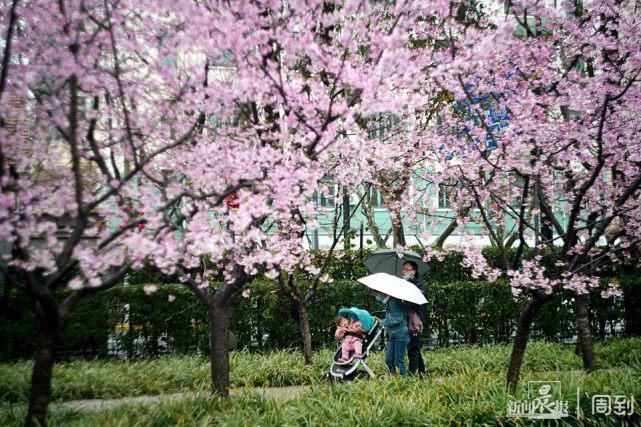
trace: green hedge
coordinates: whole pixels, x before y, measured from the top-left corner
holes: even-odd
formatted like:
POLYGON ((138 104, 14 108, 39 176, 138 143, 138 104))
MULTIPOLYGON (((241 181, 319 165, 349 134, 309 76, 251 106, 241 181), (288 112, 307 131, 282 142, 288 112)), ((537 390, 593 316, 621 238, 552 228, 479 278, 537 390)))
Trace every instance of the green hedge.
MULTIPOLYGON (((83 300, 71 312, 63 332, 62 339, 58 346, 59 354, 63 357, 67 355, 76 355, 90 356, 106 354, 110 327, 108 321, 108 299, 97 296, 93 296, 83 300)), ((37 321, 26 296, 22 292, 13 291, 10 295, 9 303, 4 313, 0 313, 0 360, 4 360, 20 358, 30 358, 34 352, 38 337, 37 321)))
MULTIPOLYGON (((152 356, 169 353, 209 352, 209 334, 205 311, 191 292, 185 286, 169 282, 174 278, 163 276, 152 269, 143 269, 128 276, 125 283, 106 292, 85 298, 72 310, 59 347, 62 356, 81 355, 103 355, 116 351, 127 357, 152 356), (158 284, 158 291, 152 297, 144 294, 143 285, 149 283, 158 284)), ((468 271, 460 266, 460 254, 449 252, 442 261, 433 260, 428 263, 426 286, 428 319, 424 340, 429 346, 440 347, 458 343, 482 344, 509 341, 524 300, 514 300, 506 281, 491 283, 472 279, 468 271)), ((232 311, 230 327, 237 347, 277 348, 299 347, 301 342, 297 309, 272 281, 261 278, 252 283, 249 297, 239 297, 232 311)), ((371 310, 381 309, 364 286, 354 280, 368 274, 361 261, 371 254, 368 250, 348 252, 328 266, 334 283, 322 285, 308 309, 313 343, 316 347, 334 343, 331 331, 334 318, 339 307, 355 305, 371 310)), ((628 274, 618 277, 625 297, 605 300, 596 295, 591 296, 591 317, 594 334, 598 338, 615 335, 641 336, 641 278, 628 274), (617 322, 624 320, 626 331, 616 330, 617 322)), ((0 315, 0 360, 32 357, 37 337, 35 321, 28 302, 22 294, 13 292, 7 312, 0 315)), ((560 293, 545 305, 535 320, 532 332, 533 337, 555 340, 570 340, 575 331, 570 301, 571 295, 560 293)), ((491 266, 499 263, 498 252, 490 248, 483 251, 491 266)))
MULTIPOLYGON (((209 334, 206 313, 194 296, 185 286, 178 284, 163 284, 153 296, 145 295, 142 285, 124 285, 82 300, 73 311, 60 344, 61 356, 80 355, 107 355, 109 350, 126 357, 154 356, 169 353, 209 352, 209 334)), ((462 281, 426 283, 428 319, 423 341, 431 347, 441 347, 460 343, 483 344, 509 341, 524 300, 513 300, 508 282, 462 281)), ((296 307, 267 280, 254 282, 249 296, 239 298, 232 311, 230 326, 236 346, 246 348, 277 348, 300 347, 301 340, 296 307)), ((374 311, 382 308, 365 287, 352 280, 340 280, 324 286, 308 309, 314 347, 333 344, 332 323, 339 307, 355 305, 374 311)), ((26 305, 19 307, 17 295, 11 305, 16 315, 1 323, 2 343, 0 357, 4 360, 30 357, 34 349, 36 334, 35 322, 26 305)), ((535 319, 531 336, 559 341, 573 338, 575 327, 568 295, 562 294, 554 297, 535 319)), ((592 326, 596 338, 621 334, 613 328, 617 322, 629 315, 622 299, 604 300, 595 295, 591 305, 592 326)), ((627 277, 624 288, 638 292, 641 282, 627 277)))

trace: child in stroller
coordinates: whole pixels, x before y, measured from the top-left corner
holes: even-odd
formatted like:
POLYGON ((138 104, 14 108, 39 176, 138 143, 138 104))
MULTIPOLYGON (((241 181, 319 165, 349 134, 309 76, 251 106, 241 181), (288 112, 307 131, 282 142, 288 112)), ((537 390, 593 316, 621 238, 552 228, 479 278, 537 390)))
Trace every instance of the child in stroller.
POLYGON ((335 336, 338 340, 341 340, 342 356, 337 360, 340 362, 345 362, 349 359, 351 351, 354 351, 353 357, 360 358, 362 357, 363 340, 367 334, 363 328, 362 324, 353 312, 348 312, 347 317, 339 316, 337 319, 337 326, 335 336))
MULTIPOLYGON (((341 316, 347 319, 352 319, 350 325, 358 327, 358 322, 364 332, 362 336, 362 353, 358 354, 354 344, 347 346, 347 352, 344 352, 345 347, 342 345, 335 353, 328 377, 344 380, 353 379, 360 371, 358 369, 362 367, 372 378, 376 376, 367 364, 366 360, 369 353, 374 346, 379 341, 382 334, 382 327, 379 321, 373 317, 370 313, 357 307, 350 308, 341 308, 338 313, 341 316)), ((338 327, 336 337, 340 336, 340 327, 338 327)))

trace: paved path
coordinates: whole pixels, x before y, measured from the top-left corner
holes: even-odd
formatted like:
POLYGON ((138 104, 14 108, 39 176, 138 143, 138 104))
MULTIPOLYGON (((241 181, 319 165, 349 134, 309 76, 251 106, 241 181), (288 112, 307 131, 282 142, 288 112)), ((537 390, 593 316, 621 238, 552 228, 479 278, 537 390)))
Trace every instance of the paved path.
MULTIPOLYGON (((142 405, 179 400, 186 397, 197 396, 196 392, 186 392, 182 393, 178 393, 148 396, 149 395, 111 399, 89 399, 60 402, 52 404, 52 409, 57 410, 64 409, 68 410, 89 411, 98 411, 103 409, 107 409, 126 404, 142 405)), ((263 394, 266 398, 279 399, 291 399, 301 396, 310 390, 310 386, 300 386, 275 387, 263 388, 250 387, 230 389, 231 396, 247 392, 257 392, 263 394)))

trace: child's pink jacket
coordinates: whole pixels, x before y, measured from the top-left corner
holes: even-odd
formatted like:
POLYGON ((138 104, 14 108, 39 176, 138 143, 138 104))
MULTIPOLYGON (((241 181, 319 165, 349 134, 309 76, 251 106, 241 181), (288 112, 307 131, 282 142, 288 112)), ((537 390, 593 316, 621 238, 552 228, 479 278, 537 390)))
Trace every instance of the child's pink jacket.
POLYGON ((356 320, 357 321, 351 321, 347 327, 338 326, 335 333, 335 337, 343 342, 352 343, 356 341, 362 341, 365 333, 360 321, 356 320), (357 333, 361 334, 361 337, 355 336, 350 334, 346 334, 346 332, 350 332, 357 333))

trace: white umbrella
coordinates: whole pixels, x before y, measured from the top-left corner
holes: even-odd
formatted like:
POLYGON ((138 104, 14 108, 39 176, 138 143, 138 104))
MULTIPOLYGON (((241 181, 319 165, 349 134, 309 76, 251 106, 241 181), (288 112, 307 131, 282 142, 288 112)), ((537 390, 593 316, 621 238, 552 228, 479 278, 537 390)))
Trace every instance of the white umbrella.
POLYGON ((427 303, 427 300, 420 290, 413 284, 408 281, 386 273, 377 273, 356 280, 374 290, 393 297, 420 305, 427 303))

